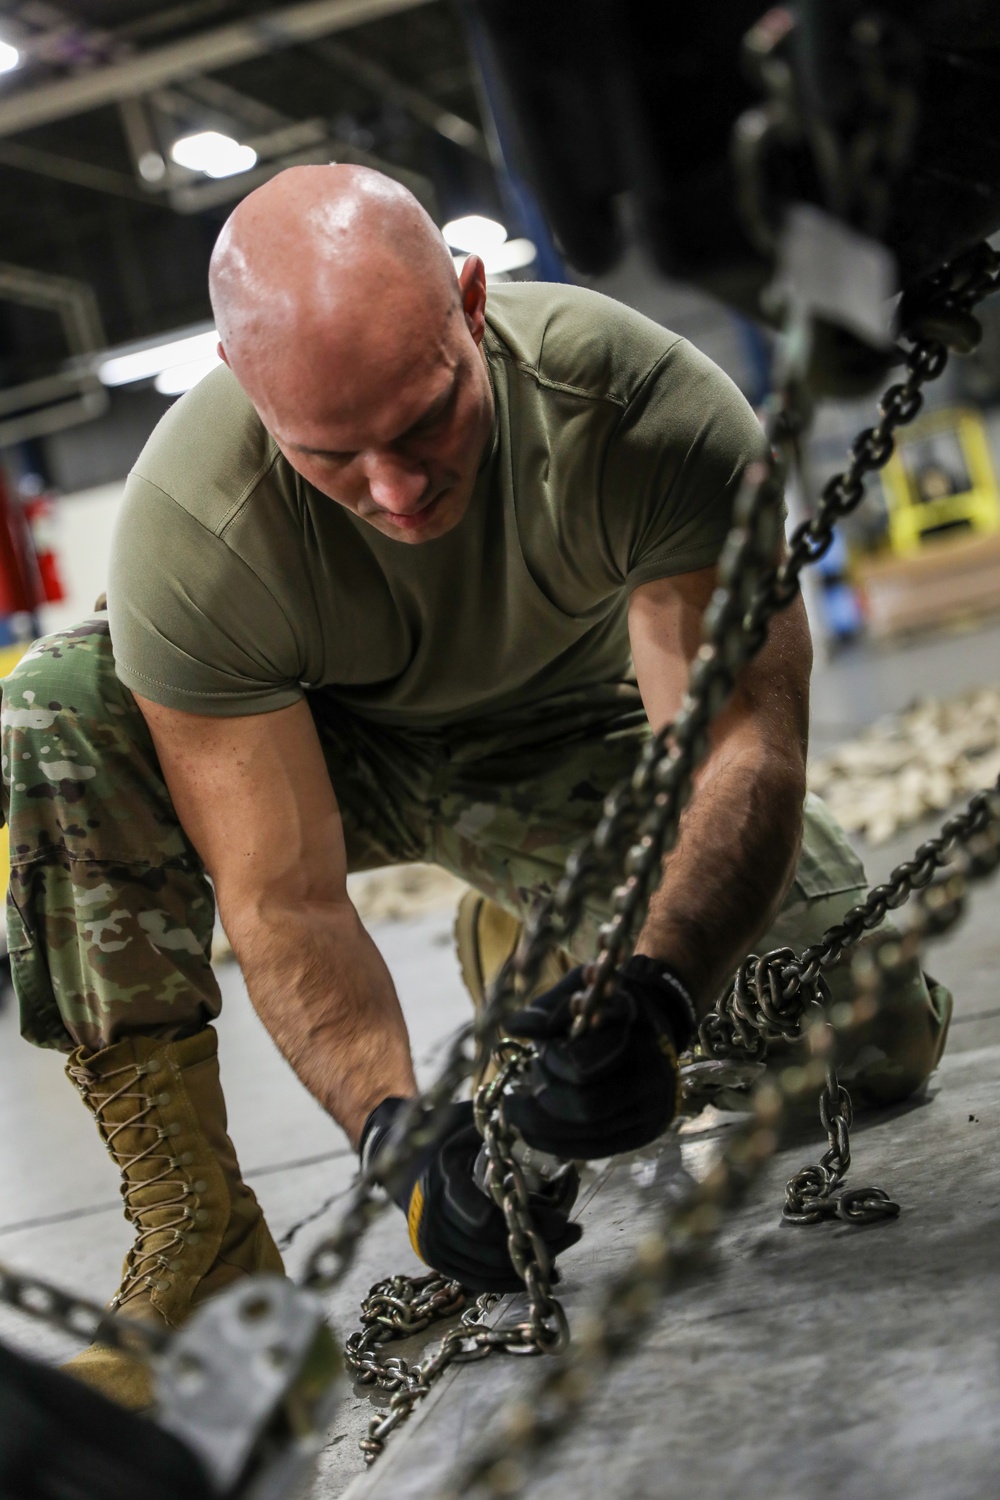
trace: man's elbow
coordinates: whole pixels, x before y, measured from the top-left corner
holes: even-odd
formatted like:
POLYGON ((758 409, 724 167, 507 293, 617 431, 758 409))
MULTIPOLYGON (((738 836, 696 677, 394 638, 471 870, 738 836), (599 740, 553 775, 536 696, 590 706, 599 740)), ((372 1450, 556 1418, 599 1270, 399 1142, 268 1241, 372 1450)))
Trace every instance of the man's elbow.
POLYGON ((265 889, 248 893, 219 895, 219 906, 222 923, 237 959, 244 968, 277 959, 287 962, 289 952, 311 948, 310 937, 342 942, 352 942, 358 935, 361 925, 356 909, 346 893, 289 893, 280 889, 265 889))

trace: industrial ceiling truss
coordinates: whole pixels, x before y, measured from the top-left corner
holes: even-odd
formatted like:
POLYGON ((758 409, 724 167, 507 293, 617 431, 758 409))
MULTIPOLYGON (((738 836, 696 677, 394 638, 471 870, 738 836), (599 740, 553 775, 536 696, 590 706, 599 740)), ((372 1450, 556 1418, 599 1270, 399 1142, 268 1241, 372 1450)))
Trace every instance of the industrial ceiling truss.
MULTIPOLYGON (((261 0, 247 5, 231 0, 77 0, 19 0, 0 14, 0 40, 19 53, 17 66, 0 75, 0 225, 10 263, 91 287, 111 344, 140 339, 206 318, 205 268, 217 229, 235 201, 288 165, 334 161, 368 164, 404 182, 439 220, 489 203, 496 189, 459 13, 447 0, 261 0), (229 152, 238 165, 215 167, 189 155, 207 136, 209 148, 229 152)), ((0 387, 19 386, 57 374, 67 349, 58 327, 26 336, 0 293, 0 387)))

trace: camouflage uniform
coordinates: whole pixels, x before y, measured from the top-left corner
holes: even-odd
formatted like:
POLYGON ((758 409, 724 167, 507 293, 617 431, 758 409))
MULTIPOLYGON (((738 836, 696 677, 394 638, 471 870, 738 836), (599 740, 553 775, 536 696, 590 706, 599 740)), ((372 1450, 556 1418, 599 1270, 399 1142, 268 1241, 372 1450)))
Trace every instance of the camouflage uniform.
MULTIPOLYGON (((215 902, 205 870, 176 817, 148 731, 131 693, 116 677, 107 617, 101 613, 77 627, 39 640, 2 684, 3 809, 10 826, 9 946, 24 1035, 33 1042, 67 1052, 77 1044, 96 1050, 138 1031, 175 1039, 196 1030, 219 1012, 220 996, 210 964, 215 902)), ((349 870, 421 860, 442 865, 520 917, 559 879, 568 850, 593 827, 606 792, 631 770, 649 727, 634 683, 607 683, 504 715, 438 730, 386 728, 346 710, 328 693, 311 695, 310 702, 343 818, 349 870)), ((952 1001, 940 985, 928 990, 916 968, 897 992, 890 1014, 863 1036, 850 1069, 873 1100, 902 1097, 927 1076, 942 1049, 952 1001)), ((823 805, 810 796, 798 873, 774 928, 757 947, 805 947, 859 898, 865 886, 863 869, 823 805)), ((593 899, 573 944, 577 958, 589 957, 608 906, 593 899)), ((833 974, 834 992, 847 993, 847 974, 833 974)))

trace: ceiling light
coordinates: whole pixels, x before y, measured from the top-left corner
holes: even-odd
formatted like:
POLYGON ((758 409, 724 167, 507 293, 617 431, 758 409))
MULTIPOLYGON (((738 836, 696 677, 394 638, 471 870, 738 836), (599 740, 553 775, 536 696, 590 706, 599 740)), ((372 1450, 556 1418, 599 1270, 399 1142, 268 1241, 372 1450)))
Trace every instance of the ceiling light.
POLYGON ((155 389, 161 394, 167 396, 179 395, 190 389, 214 369, 222 363, 217 354, 192 361, 163 370, 155 379, 155 389))
POLYGON ((168 370, 217 357, 218 334, 214 328, 164 342, 110 355, 97 364, 97 373, 104 386, 117 386, 155 377, 168 370))
POLYGON ((481 215, 468 215, 451 221, 445 225, 442 232, 446 241, 453 249, 485 257, 487 252, 500 246, 507 240, 507 230, 502 224, 481 215))
POLYGON ((158 150, 150 150, 142 153, 138 161, 138 171, 144 180, 151 183, 161 182, 166 173, 166 165, 158 150))
MULTIPOLYGON (((518 238, 500 244, 490 249, 478 252, 488 275, 497 275, 523 268, 529 265, 535 260, 537 253, 536 245, 528 238, 518 238)), ((457 271, 461 271, 467 259, 466 255, 456 255, 453 259, 457 271)))
POLYGON ((171 156, 176 163, 193 171, 200 172, 211 178, 223 178, 249 170, 256 163, 257 155, 253 148, 241 144, 234 139, 215 131, 205 131, 178 139, 171 148, 171 156))
POLYGON ((0 73, 11 71, 18 66, 20 55, 17 48, 8 43, 0 41, 0 73))
POLYGON ((518 238, 506 242, 488 251, 484 257, 485 268, 491 275, 520 269, 534 262, 537 253, 535 244, 528 238, 518 238))

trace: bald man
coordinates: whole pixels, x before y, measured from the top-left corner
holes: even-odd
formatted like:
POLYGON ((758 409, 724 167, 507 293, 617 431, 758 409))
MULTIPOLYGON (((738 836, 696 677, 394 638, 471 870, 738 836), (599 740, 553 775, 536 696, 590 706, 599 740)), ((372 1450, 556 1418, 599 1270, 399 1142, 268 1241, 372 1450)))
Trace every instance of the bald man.
MULTIPOLYGON (((113 1306, 171 1325, 235 1277, 282 1264, 228 1139, 212 1026, 220 998, 209 960, 216 899, 257 1012, 304 1084, 365 1154, 375 1152, 416 1087, 402 1012, 387 968, 347 896, 347 872, 407 861, 436 861, 474 888, 461 922, 469 987, 480 992, 534 901, 558 881, 568 851, 594 826, 605 794, 631 770, 647 736, 677 712, 743 468, 765 450, 758 422, 730 380, 685 341, 607 299, 576 287, 514 284, 487 290, 482 262, 469 256, 457 277, 441 235, 407 191, 370 170, 335 166, 292 168, 247 197, 222 231, 211 265, 211 292, 226 366, 201 381, 160 423, 130 475, 113 545, 107 613, 38 643, 3 685, 3 750, 11 841, 10 948, 25 1037, 69 1053, 69 1068, 119 1168, 135 1238, 113 1306)), ((571 1160, 634 1148, 663 1131, 676 1110, 676 1056, 750 945, 803 947, 859 898, 865 874, 823 806, 804 795, 810 641, 800 601, 780 615, 723 716, 633 959, 624 968, 605 1026, 574 1043, 566 1039, 567 1006, 608 909, 608 893, 593 893, 571 949, 512 1029, 537 1041, 537 1059, 513 1113, 528 1142, 571 1160)), ((420 1256, 473 1289, 516 1287, 502 1217, 471 1180, 478 1141, 466 1103, 396 1192, 420 1256)), ((854 1082, 869 1099, 901 1098, 927 1076, 942 1048, 950 1000, 913 971, 854 1054, 854 1082)), ((143 1371, 97 1346, 73 1363, 78 1375, 135 1407, 151 1399, 143 1371)), ((568 1178, 537 1204, 539 1226, 552 1254, 574 1242, 568 1178)))

